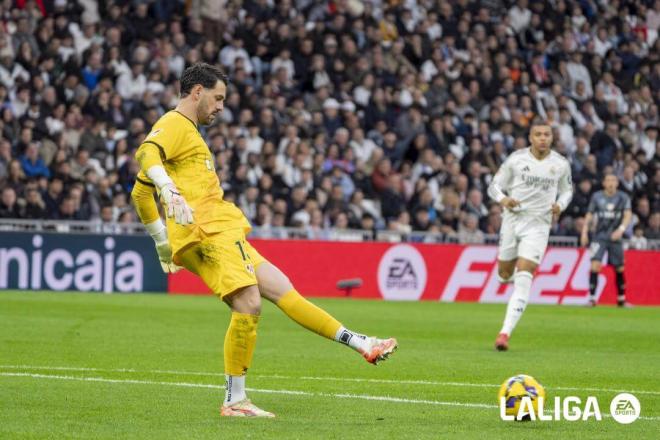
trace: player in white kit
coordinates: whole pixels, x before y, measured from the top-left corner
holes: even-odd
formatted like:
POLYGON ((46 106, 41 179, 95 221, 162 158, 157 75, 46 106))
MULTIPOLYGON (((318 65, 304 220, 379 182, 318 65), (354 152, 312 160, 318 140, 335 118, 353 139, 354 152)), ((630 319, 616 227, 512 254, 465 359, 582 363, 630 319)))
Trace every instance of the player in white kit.
POLYGON ((531 146, 512 153, 500 167, 488 189, 489 196, 503 206, 503 219, 501 227, 498 255, 498 274, 500 283, 514 283, 514 290, 508 304, 503 326, 496 340, 495 346, 498 351, 507 351, 510 336, 527 305, 534 273, 546 250, 553 215, 558 216, 570 203, 573 191, 570 165, 564 157, 551 149, 553 139, 551 127, 544 122, 532 124, 529 137, 531 146))

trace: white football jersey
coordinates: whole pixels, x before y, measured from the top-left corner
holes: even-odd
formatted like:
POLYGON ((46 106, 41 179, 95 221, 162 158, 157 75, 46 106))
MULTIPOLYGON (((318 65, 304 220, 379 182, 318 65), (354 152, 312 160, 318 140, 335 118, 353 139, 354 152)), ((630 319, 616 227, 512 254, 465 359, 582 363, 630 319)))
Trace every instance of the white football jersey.
POLYGON ((520 206, 515 208, 513 212, 541 217, 549 221, 551 217, 551 208, 554 203, 558 203, 562 210, 566 209, 571 200, 573 191, 570 164, 563 156, 554 151, 541 160, 536 159, 532 154, 529 147, 512 153, 505 161, 496 174, 488 189, 488 195, 499 203, 506 195, 519 202, 520 206))

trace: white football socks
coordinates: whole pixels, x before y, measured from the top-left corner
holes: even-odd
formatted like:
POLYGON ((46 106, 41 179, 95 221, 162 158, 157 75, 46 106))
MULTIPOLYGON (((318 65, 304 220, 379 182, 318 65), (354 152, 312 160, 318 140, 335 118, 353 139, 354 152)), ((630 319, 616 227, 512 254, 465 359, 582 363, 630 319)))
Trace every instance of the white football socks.
POLYGON ((517 324, 525 309, 529 299, 533 276, 530 272, 524 271, 515 272, 513 279, 514 285, 514 291, 508 303, 506 314, 503 326, 500 332, 510 335, 517 324))
POLYGON ((342 326, 341 326, 337 332, 334 339, 336 341, 347 345, 357 351, 361 353, 366 352, 369 348, 369 339, 367 336, 357 333, 351 331, 342 326))
POLYGON ((224 405, 231 405, 240 401, 246 399, 245 384, 245 380, 246 376, 244 375, 239 376, 225 375, 226 379, 226 393, 224 403, 224 405))

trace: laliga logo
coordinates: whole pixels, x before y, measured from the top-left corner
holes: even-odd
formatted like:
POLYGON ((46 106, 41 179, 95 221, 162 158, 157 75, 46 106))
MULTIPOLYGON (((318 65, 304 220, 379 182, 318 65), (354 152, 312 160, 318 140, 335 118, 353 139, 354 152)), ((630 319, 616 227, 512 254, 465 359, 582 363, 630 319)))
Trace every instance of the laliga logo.
MULTIPOLYGON (((597 398, 593 396, 588 396, 583 409, 581 398, 574 396, 569 396, 563 399, 557 396, 554 400, 554 411, 550 411, 546 414, 544 408, 546 400, 542 397, 535 398, 528 396, 522 396, 517 415, 507 415, 506 398, 500 397, 500 418, 505 421, 520 421, 524 420, 557 421, 561 420, 572 421, 587 421, 592 417, 601 422, 602 418, 597 398), (535 399, 538 406, 535 408, 535 399)), ((634 395, 627 393, 621 393, 613 398, 610 405, 610 412, 613 419, 620 424, 630 424, 639 418, 641 410, 640 402, 634 395)))
POLYGON ((561 420, 576 421, 581 419, 585 421, 592 417, 599 421, 603 420, 599 407, 597 399, 589 395, 582 410, 581 406, 581 399, 578 397, 570 396, 563 399, 557 396, 554 400, 554 413, 545 414, 544 408, 545 400, 543 397, 538 397, 537 401, 538 405, 538 410, 535 409, 534 400, 531 396, 523 396, 516 416, 506 414, 506 397, 500 397, 500 416, 502 420, 507 421, 537 420, 544 421, 557 421, 561 420))

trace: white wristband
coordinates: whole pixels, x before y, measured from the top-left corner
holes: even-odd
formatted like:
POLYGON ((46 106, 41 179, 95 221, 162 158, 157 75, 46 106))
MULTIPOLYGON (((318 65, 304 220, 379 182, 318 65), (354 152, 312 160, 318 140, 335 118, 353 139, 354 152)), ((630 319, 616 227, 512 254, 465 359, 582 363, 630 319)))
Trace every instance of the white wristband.
POLYGON ((146 174, 152 181, 155 184, 159 191, 165 186, 169 184, 173 184, 172 180, 167 174, 163 166, 155 165, 147 170, 146 174))
POLYGON ((157 220, 151 223, 143 225, 147 231, 157 244, 159 243, 167 241, 167 232, 166 228, 161 219, 157 219, 157 220))
POLYGON ((619 226, 618 229, 619 231, 624 232, 625 232, 626 228, 623 224, 619 226))

